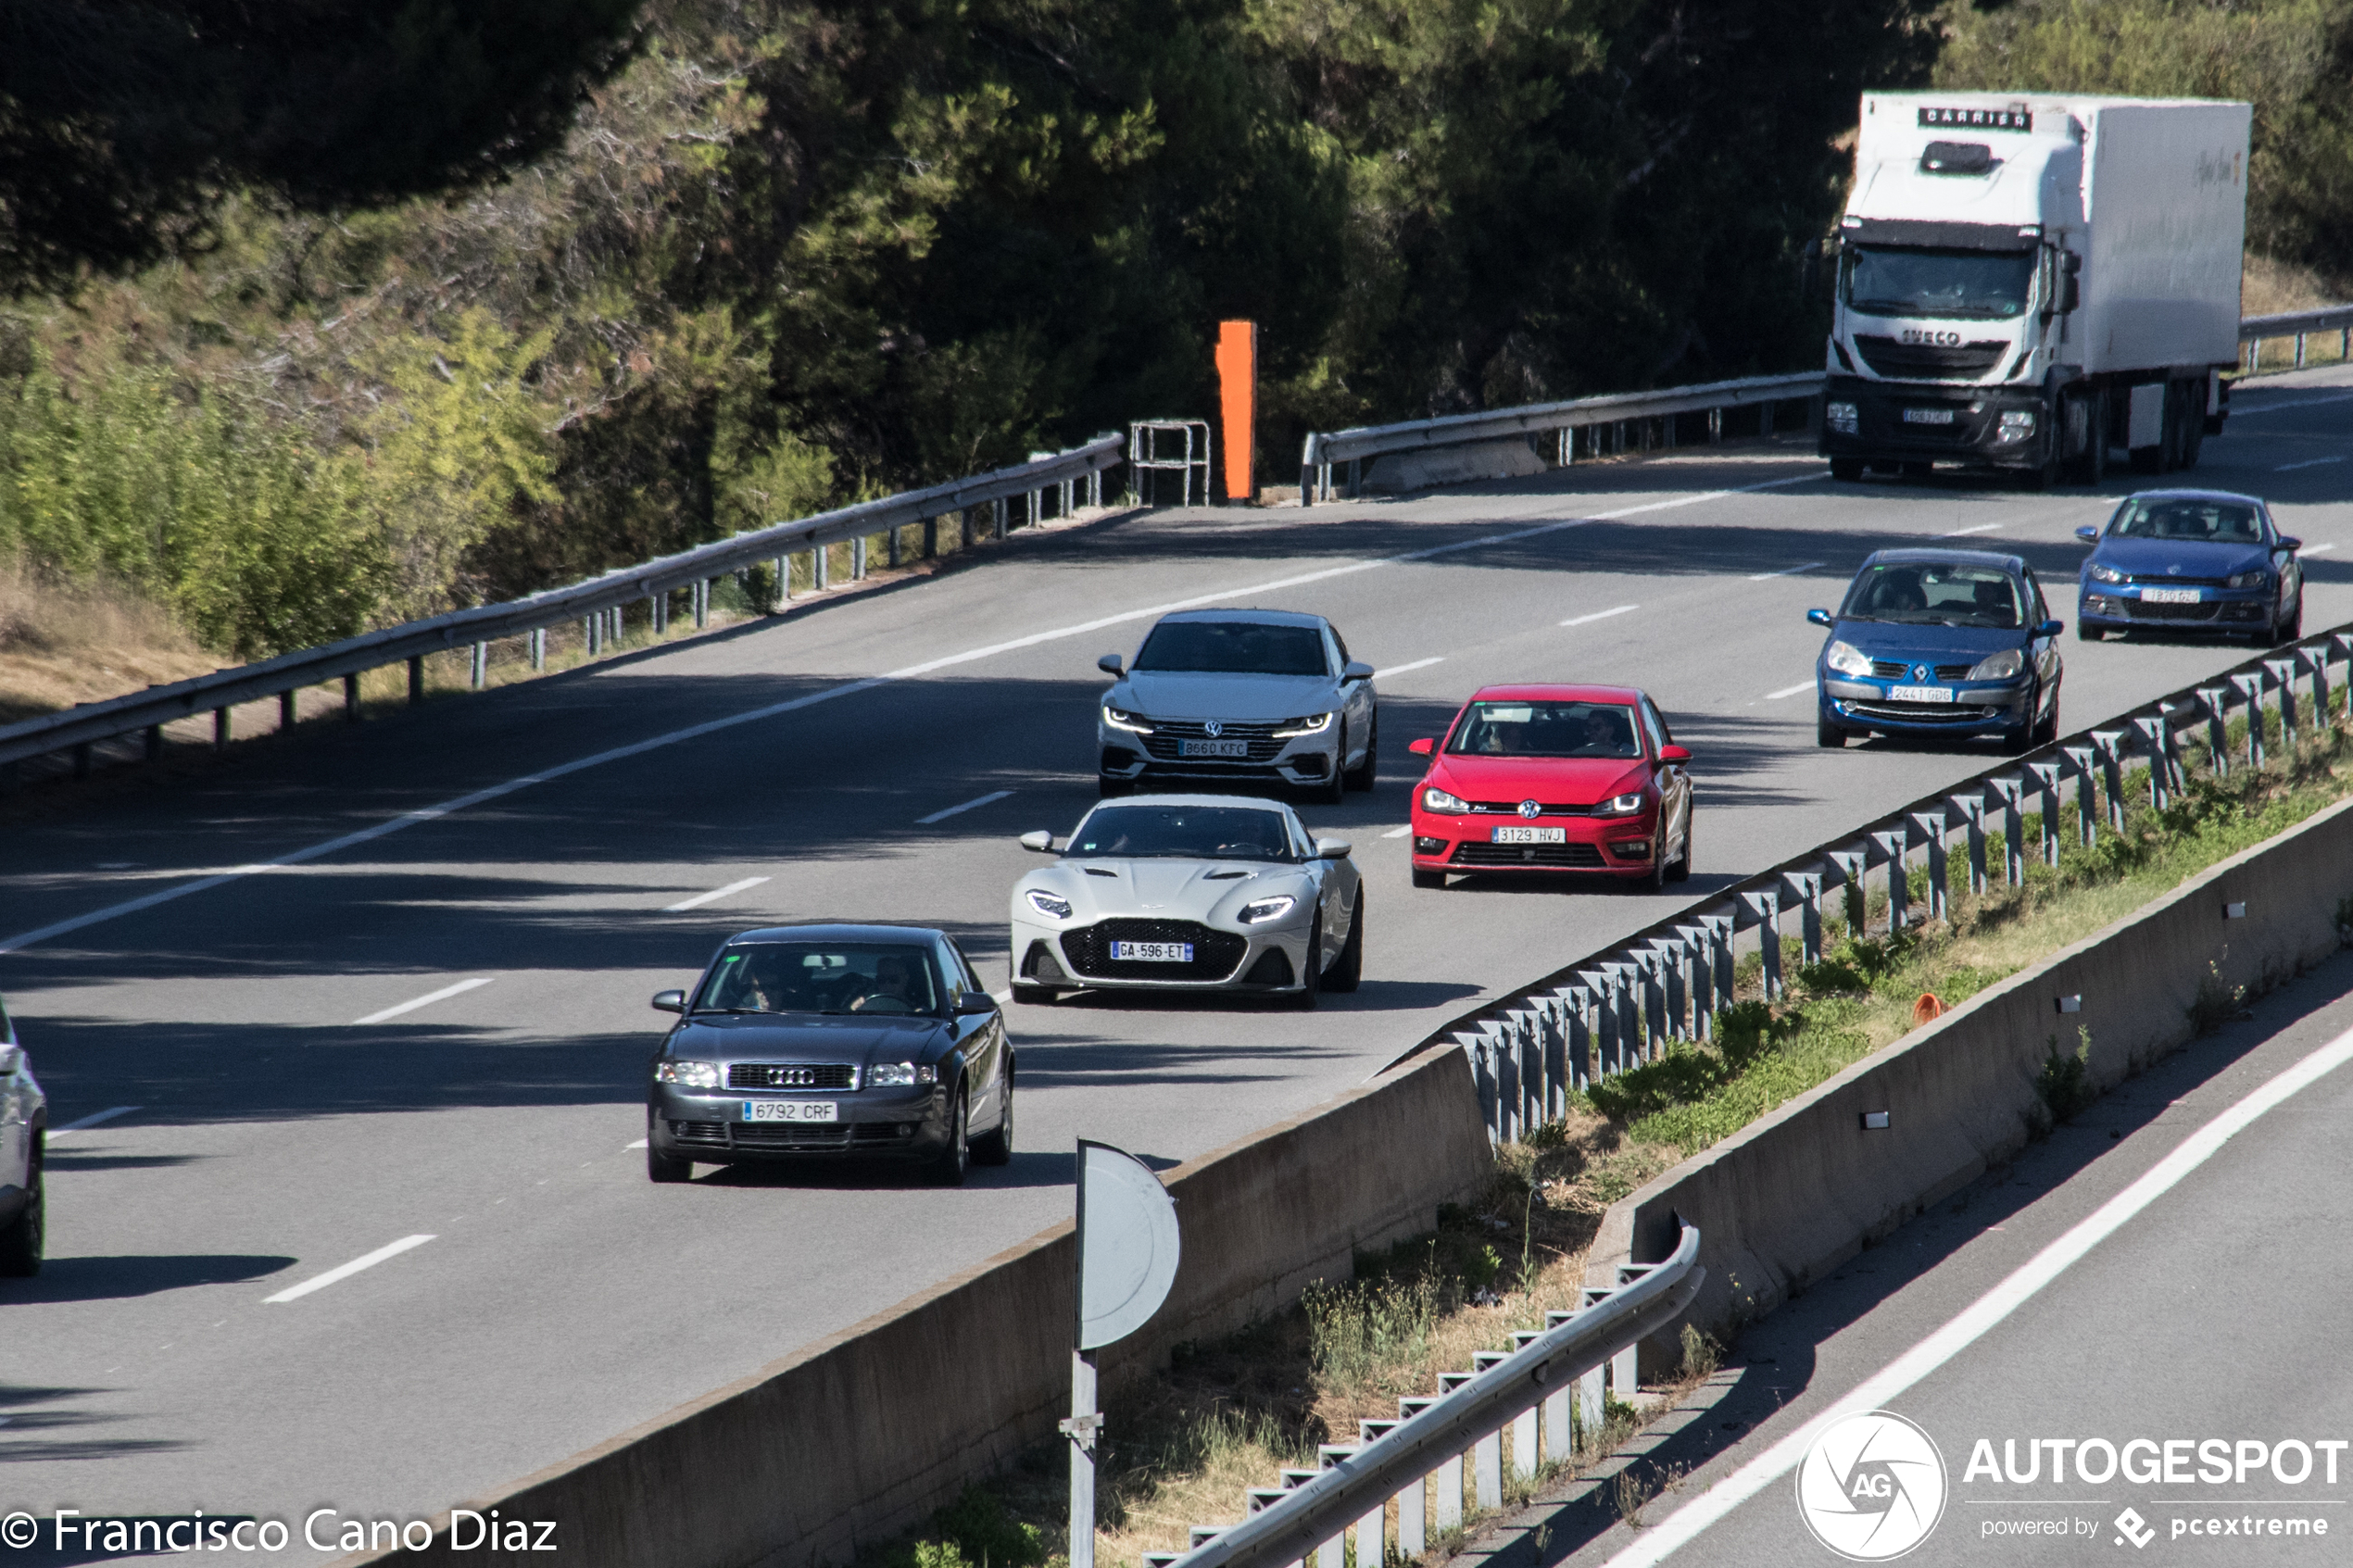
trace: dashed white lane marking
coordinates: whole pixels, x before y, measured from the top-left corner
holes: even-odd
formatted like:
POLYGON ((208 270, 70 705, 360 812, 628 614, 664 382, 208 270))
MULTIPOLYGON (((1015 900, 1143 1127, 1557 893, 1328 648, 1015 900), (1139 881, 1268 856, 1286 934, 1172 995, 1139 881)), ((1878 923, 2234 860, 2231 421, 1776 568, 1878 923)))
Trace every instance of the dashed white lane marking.
POLYGON ((2346 458, 2341 456, 2332 456, 2303 460, 2275 467, 2273 472, 2285 472, 2344 462, 2346 458))
POLYGON ((142 1109, 134 1104, 109 1108, 83 1117, 59 1127, 49 1129, 44 1135, 49 1141, 74 1132, 94 1127, 142 1109))
POLYGON ((1412 831, 1410 822, 1380 834, 1383 839, 1394 839, 1405 836, 1412 831))
POLYGON ((2199 1168, 2240 1132, 2311 1084, 2353 1059, 2353 1032, 2347 1032, 2286 1070, 2207 1123, 2150 1170, 1929 1336, 1792 1434, 1642 1533, 1636 1542, 1611 1558, 1605 1568, 1651 1568, 1746 1500, 1793 1470, 1823 1430, 1853 1412, 1886 1408, 1902 1394, 1992 1330, 2095 1248, 2199 1168))
POLYGON ((2309 555, 2331 552, 2337 548, 2337 545, 2334 541, 2314 546, 2306 546, 2298 553, 2304 555, 2309 555))
POLYGON ((1776 571, 1752 574, 1746 580, 1752 582, 1761 582, 1775 578, 1798 574, 1826 565, 1824 561, 1815 560, 1776 571))
POLYGON ((1379 680, 1431 666, 1444 661, 1444 656, 1435 656, 1375 671, 1374 680, 1379 680))
POLYGON ((1604 620, 1636 610, 1641 607, 1633 604, 1626 604, 1604 610, 1568 619, 1558 623, 1564 627, 1573 627, 1604 620))
POLYGON ((1011 788, 993 792, 945 809, 917 820, 916 825, 930 825, 964 812, 1007 798, 1014 793, 1011 788))
POLYGON ((1766 700, 1778 700, 1816 689, 1816 681, 1809 680, 1804 683, 1787 687, 1766 695, 1766 700))
POLYGON ((289 1302, 332 1285, 434 1239, 434 1235, 423 1234, 408 1236, 264 1298, 264 1305, 289 1302))
POLYGON ((245 878, 283 871, 546 784, 610 763, 676 748, 684 743, 968 663, 1189 608, 1214 605, 1392 566, 1413 563, 1630 517, 1697 505, 1724 498, 1825 481, 1824 473, 1815 470, 1755 483, 1702 492, 1445 543, 1395 555, 1361 559, 1252 584, 1225 587, 1179 600, 1124 611, 965 650, 656 735, 525 774, 261 861, 239 865, 0 940, 0 955, 245 878))
POLYGON ((1980 534, 1998 530, 2006 525, 2000 522, 1991 522, 1946 532, 1933 536, 1939 538, 1954 538, 1980 534))
POLYGON ((642 1138, 624 1146, 624 1151, 631 1151, 648 1148, 649 1140, 642 1138))
POLYGON ((354 1026, 369 1025, 381 1022, 448 998, 491 984, 494 977, 477 977, 462 981, 353 1021, 354 1026))
POLYGON ((767 875, 745 878, 662 908, 661 912, 682 912, 696 909, 745 891, 771 880, 767 875))

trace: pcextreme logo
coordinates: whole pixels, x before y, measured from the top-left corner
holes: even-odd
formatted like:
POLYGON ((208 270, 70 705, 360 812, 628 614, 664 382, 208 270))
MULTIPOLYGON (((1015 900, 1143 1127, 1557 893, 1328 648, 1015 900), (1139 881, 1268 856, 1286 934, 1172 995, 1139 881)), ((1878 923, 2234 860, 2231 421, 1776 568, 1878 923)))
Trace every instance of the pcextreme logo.
POLYGON ((1913 1549, 1933 1531, 1946 1504, 1947 1476, 1940 1452, 1926 1432, 1909 1420, 1883 1410, 1853 1414, 1830 1425, 1814 1442, 1796 1472, 1798 1511, 1810 1531, 1824 1547, 1850 1562, 1875 1562, 1895 1559, 1913 1549))

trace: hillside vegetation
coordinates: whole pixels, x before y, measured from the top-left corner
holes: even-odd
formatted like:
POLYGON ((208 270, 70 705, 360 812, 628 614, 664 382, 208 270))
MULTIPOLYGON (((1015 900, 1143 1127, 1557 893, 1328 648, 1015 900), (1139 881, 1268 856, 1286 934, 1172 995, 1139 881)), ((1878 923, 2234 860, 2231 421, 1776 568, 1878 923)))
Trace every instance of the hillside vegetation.
MULTIPOLYGON (((2289 263, 2344 254, 2343 94, 2347 0, 2232 8, 2039 5, 1931 12, 1923 0, 1111 0, 618 1, 484 0, 475 30, 411 48, 359 103, 328 102, 313 81, 323 43, 308 34, 251 64, 252 48, 199 49, 148 124, 114 96, 50 138, 139 200, 35 245, 42 210, 7 183, 34 164, 1 125, 0 331, 0 558, 157 604, 219 655, 250 657, 548 583, 861 495, 954 476, 1152 415, 1203 415, 1214 404, 1208 343, 1221 316, 1262 323, 1262 467, 1279 474, 1304 429, 1810 363, 1822 323, 1820 245, 1841 201, 1856 92, 1936 80, 2258 93, 2259 240, 2289 263), (480 103, 499 38, 554 19, 503 120, 480 103), (298 79, 320 124, 313 158, 285 114, 201 120, 298 79), (164 157, 183 119, 227 152, 200 169, 164 157), (424 126, 377 154, 360 110, 424 126)), ((186 14, 200 44, 220 6, 146 0, 122 12, 186 14)), ((27 115, 30 69, 0 71, 0 107, 27 115)), ((178 68, 150 48, 139 82, 178 68)))

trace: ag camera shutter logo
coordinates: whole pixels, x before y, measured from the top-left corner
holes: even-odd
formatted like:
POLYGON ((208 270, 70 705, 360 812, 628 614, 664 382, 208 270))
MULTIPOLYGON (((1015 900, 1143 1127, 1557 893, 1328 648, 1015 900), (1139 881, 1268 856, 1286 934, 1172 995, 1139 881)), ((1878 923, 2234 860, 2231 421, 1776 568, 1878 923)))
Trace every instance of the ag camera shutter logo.
POLYGON ((1878 1562, 1904 1556, 1925 1539, 1939 1522, 1947 1499, 1947 1475, 1940 1452, 1924 1429, 1904 1417, 1882 1410, 1849 1415, 1828 1427, 1810 1447, 1796 1474, 1798 1512, 1814 1537, 1833 1553, 1851 1562, 1878 1562))

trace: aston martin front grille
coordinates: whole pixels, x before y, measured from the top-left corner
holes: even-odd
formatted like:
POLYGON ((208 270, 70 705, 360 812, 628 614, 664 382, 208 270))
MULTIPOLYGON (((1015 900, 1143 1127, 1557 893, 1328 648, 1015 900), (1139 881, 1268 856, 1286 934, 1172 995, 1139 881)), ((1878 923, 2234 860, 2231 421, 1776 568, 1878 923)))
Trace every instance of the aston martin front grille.
POLYGON ((1249 940, 1238 934, 1216 931, 1198 922, 1151 919, 1118 918, 1063 934, 1059 941, 1069 970, 1080 976, 1098 979, 1126 980, 1213 981, 1231 976, 1247 952, 1249 940), (1114 941, 1191 944, 1193 960, 1186 963, 1113 959, 1111 946, 1114 941))

